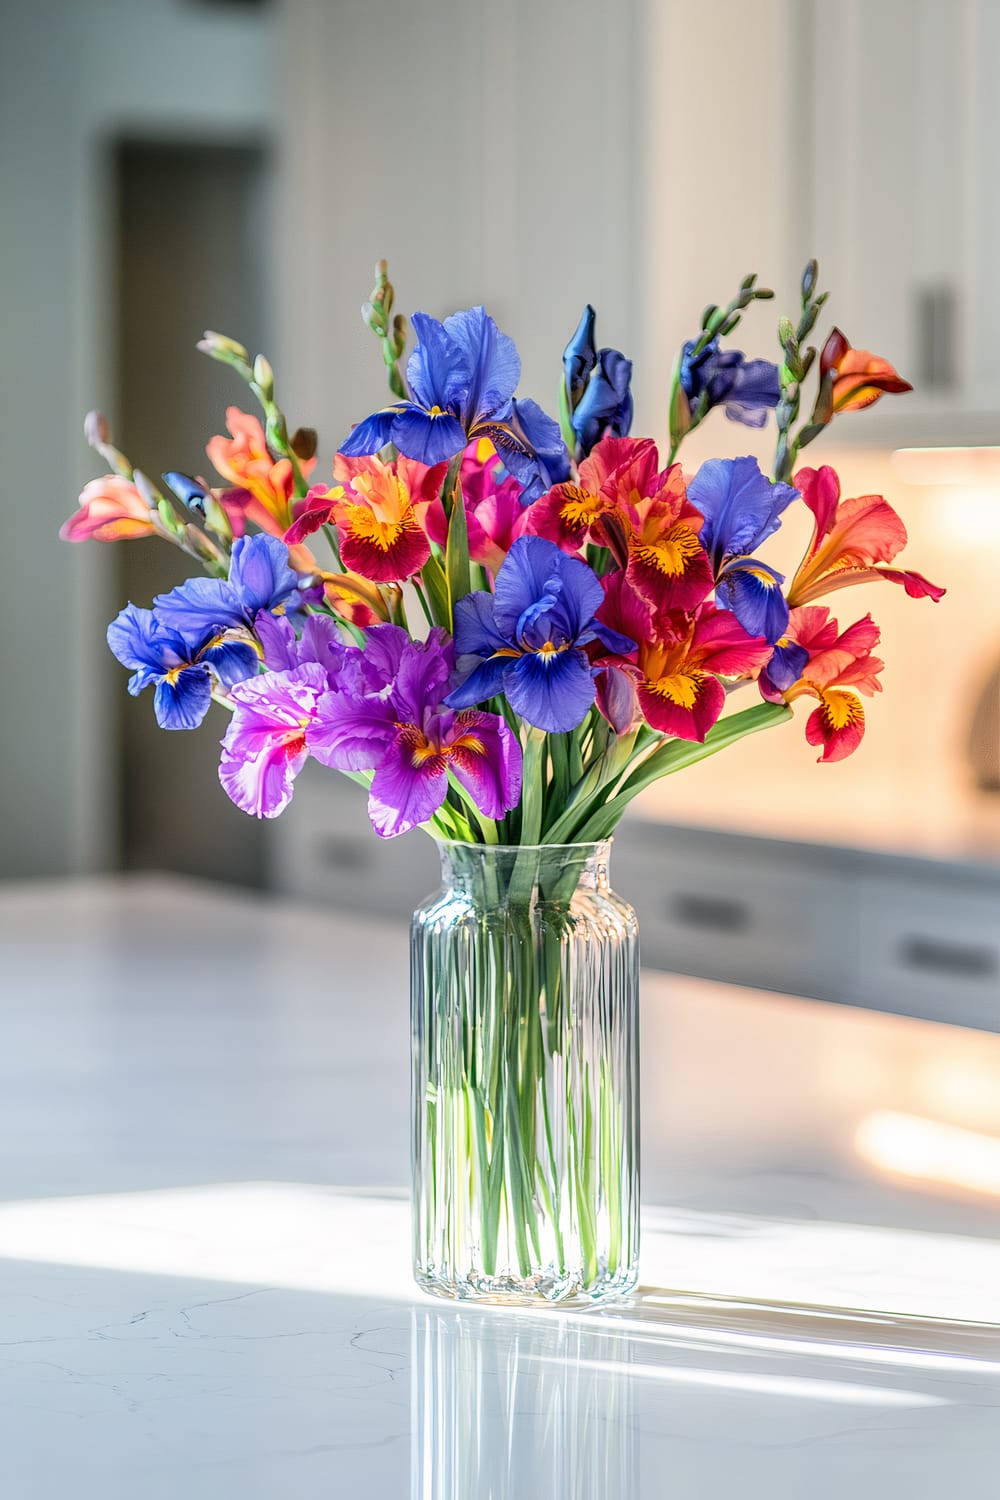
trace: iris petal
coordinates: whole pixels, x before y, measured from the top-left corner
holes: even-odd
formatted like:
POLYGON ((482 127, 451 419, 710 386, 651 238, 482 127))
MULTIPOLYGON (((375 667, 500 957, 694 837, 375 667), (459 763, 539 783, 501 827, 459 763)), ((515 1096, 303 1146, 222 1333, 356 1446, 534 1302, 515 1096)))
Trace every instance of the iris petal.
MULTIPOLYGON (((504 691, 507 677, 510 671, 513 659, 509 656, 491 657, 477 666, 449 693, 444 702, 449 708, 458 709, 469 708, 486 701, 504 691)), ((460 673, 463 669, 463 657, 458 657, 457 668, 460 673)), ((476 657, 466 659, 470 664, 475 662, 476 657)))
POLYGON ((739 622, 751 636, 763 636, 770 644, 776 642, 787 630, 790 608, 781 590, 782 576, 761 563, 748 561, 746 567, 737 563, 728 565, 717 586, 716 597, 718 606, 731 610, 739 622))
POLYGON ((446 461, 466 447, 466 435, 461 423, 447 411, 435 416, 417 406, 411 405, 402 408, 396 415, 391 428, 391 440, 403 455, 430 466, 446 461))
POLYGON ((207 670, 199 665, 183 669, 172 683, 165 678, 158 683, 154 697, 154 709, 157 722, 162 729, 173 730, 189 730, 199 726, 207 713, 211 700, 211 688, 207 670))
POLYGON ((512 707, 526 722, 542 730, 559 733, 571 731, 580 724, 595 700, 596 688, 593 675, 586 657, 581 650, 571 649, 548 657, 532 654, 518 658, 504 683, 506 695, 512 707))
POLYGON ((498 716, 467 711, 457 716, 451 737, 453 742, 450 765, 455 776, 472 795, 480 811, 488 818, 500 818, 519 801, 521 786, 522 764, 520 744, 508 726, 498 716))
POLYGON ((427 821, 443 803, 447 789, 447 775, 443 762, 435 758, 418 768, 414 764, 411 752, 398 740, 389 746, 373 778, 369 798, 369 816, 376 833, 383 838, 395 837, 427 821))
POLYGON ((365 456, 377 452, 391 440, 392 427, 401 406, 393 406, 375 413, 356 425, 340 447, 339 452, 351 456, 365 456))

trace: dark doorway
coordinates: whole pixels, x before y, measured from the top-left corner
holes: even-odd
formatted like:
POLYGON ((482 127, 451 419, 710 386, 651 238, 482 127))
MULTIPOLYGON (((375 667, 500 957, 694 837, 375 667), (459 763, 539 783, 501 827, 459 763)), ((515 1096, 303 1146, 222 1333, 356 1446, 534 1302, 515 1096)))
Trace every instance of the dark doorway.
MULTIPOLYGON (((212 434, 223 432, 227 405, 254 410, 253 396, 234 374, 195 350, 195 342, 208 327, 240 339, 252 352, 267 348, 269 331, 269 180, 266 151, 260 146, 225 146, 126 141, 117 149, 118 217, 118 405, 115 437, 133 463, 156 479, 163 470, 176 469, 220 483, 209 467, 203 446, 212 434)), ((260 887, 265 879, 265 828, 230 805, 217 780, 218 744, 227 722, 226 712, 214 705, 199 731, 163 732, 155 724, 149 692, 137 700, 121 694, 121 849, 124 868, 166 870, 260 887)), ((148 606, 154 594, 172 587, 195 569, 192 561, 162 542, 134 542, 120 547, 120 599, 148 606)))

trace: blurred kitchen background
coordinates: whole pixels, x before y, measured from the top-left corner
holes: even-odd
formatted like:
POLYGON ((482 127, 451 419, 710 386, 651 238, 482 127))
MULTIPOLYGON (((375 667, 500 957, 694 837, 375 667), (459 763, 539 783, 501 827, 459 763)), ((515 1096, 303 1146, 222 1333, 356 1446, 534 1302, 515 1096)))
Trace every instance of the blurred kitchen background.
MULTIPOLYGON (((779 294, 752 309, 736 341, 751 354, 777 358, 776 313, 795 309, 800 268, 815 253, 834 320, 851 340, 892 360, 916 390, 839 419, 808 460, 836 465, 847 493, 883 492, 906 519, 909 563, 949 588, 938 607, 885 586, 851 596, 856 616, 870 608, 883 629, 884 694, 871 702, 863 749, 846 763, 819 768, 798 724, 747 742, 646 794, 619 838, 614 884, 640 906, 646 962, 658 968, 974 1029, 959 1060, 920 1089, 905 1022, 883 1044, 882 1105, 993 1140, 986 1194, 1000 1194, 1000 1042, 1000 945, 1000 92, 1000 5, 985 0, 514 0, 39 0, 3 7, 0 198, 4 205, 0 606, 4 610, 0 875, 12 881, 122 870, 179 872, 366 913, 403 917, 434 881, 434 850, 419 834, 384 849, 372 838, 357 788, 329 773, 304 776, 288 815, 259 827, 231 807, 215 779, 221 710, 198 735, 162 735, 104 646, 104 628, 127 597, 141 604, 179 577, 170 549, 60 545, 55 533, 99 463, 82 441, 82 414, 97 405, 109 414, 116 440, 142 469, 207 472, 203 446, 245 389, 193 347, 205 327, 269 352, 290 422, 320 429, 322 474, 350 425, 385 398, 379 350, 358 316, 379 256, 387 256, 400 308, 443 314, 482 300, 521 349, 524 391, 554 409, 563 347, 588 299, 598 308, 598 335, 635 359, 636 431, 664 438, 670 362, 709 302, 726 302, 749 269, 779 294)), ((768 455, 770 441, 717 415, 684 448, 688 466, 711 453, 768 455)), ((773 555, 805 545, 802 517, 794 518, 773 555)), ((842 1101, 858 1085, 859 1067, 839 1074, 842 1101)))

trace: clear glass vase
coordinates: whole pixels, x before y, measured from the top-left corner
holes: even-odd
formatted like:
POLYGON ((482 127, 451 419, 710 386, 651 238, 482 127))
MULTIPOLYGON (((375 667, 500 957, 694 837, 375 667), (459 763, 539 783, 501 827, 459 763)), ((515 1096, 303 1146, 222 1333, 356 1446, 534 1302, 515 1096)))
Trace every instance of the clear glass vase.
POLYGON ((634 910, 611 891, 608 881, 609 841, 596 844, 522 847, 441 843, 442 890, 414 914, 411 945, 414 1271, 423 1289, 447 1297, 509 1303, 592 1303, 628 1292, 636 1283, 638 1244, 638 934, 634 910))

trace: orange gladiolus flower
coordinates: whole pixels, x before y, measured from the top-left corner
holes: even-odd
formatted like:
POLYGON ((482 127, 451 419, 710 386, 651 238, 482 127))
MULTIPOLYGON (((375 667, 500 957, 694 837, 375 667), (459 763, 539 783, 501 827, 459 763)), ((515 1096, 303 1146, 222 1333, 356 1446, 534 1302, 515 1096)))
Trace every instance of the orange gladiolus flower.
POLYGON ((136 538, 156 534, 158 529, 150 509, 133 482, 119 475, 110 475, 88 482, 80 496, 80 507, 62 526, 59 533, 60 539, 76 542, 88 540, 112 541, 136 538))
MULTIPOLYGON (((289 459, 275 460, 268 449, 264 429, 257 418, 233 406, 227 409, 226 418, 230 438, 219 435, 212 438, 206 446, 207 456, 217 471, 242 493, 223 497, 228 514, 237 503, 244 517, 272 535, 282 537, 292 523, 293 469, 289 459)), ((300 461, 299 466, 304 477, 311 473, 315 459, 300 461)))
POLYGON ((900 377, 890 362, 865 350, 852 348, 840 329, 834 328, 827 340, 820 355, 820 380, 832 373, 832 410, 834 414, 845 411, 862 409, 874 403, 885 393, 902 393, 912 389, 912 385, 900 377))
POLYGON ((914 571, 887 567, 907 542, 907 530, 895 510, 879 495, 858 496, 841 501, 838 475, 829 465, 816 470, 807 468, 798 471, 792 481, 816 519, 811 544, 788 590, 788 603, 795 608, 843 586, 883 579, 902 585, 912 598, 929 597, 938 601, 946 591, 914 571))

